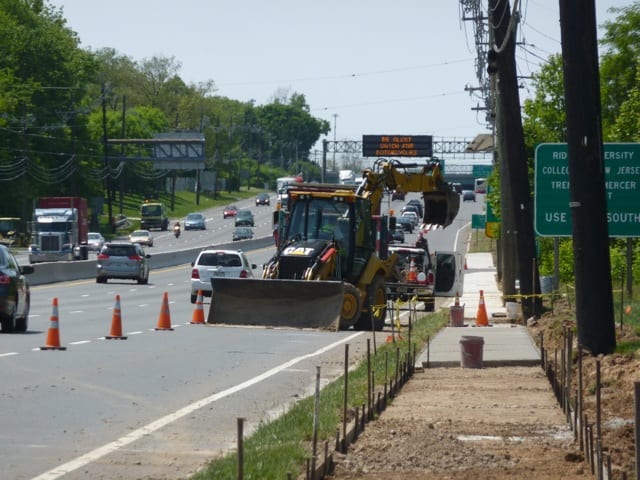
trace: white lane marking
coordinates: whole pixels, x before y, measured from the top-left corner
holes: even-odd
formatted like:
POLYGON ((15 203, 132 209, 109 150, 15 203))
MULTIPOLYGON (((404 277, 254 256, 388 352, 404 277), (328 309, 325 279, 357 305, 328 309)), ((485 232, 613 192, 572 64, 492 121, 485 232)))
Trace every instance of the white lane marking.
POLYGON ((304 360, 320 355, 363 334, 359 332, 319 349, 312 353, 292 359, 257 376, 221 392, 206 397, 133 431, 118 439, 95 449, 70 461, 56 467, 32 479, 33 480, 55 480, 67 474, 120 449, 186 416, 199 409, 252 386, 281 372, 304 360))
POLYGON ((10 356, 14 355, 18 355, 18 352, 8 352, 6 353, 0 354, 0 357, 10 356))
POLYGON ((72 342, 68 343, 71 345, 78 345, 87 343, 91 343, 91 340, 84 340, 80 341, 72 342))

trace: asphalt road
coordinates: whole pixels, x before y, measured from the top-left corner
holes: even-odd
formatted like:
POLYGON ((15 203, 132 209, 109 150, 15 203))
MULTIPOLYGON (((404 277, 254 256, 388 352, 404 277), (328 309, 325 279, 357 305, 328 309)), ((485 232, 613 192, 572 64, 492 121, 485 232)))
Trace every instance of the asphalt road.
MULTIPOLYGON (((33 287, 29 331, 25 334, 0 334, 1 390, 0 409, 3 413, 0 455, 4 467, 3 478, 134 478, 161 473, 167 479, 167 461, 178 479, 183 477, 218 453, 236 446, 236 418, 247 418, 246 435, 261 422, 283 412, 287 404, 313 392, 316 366, 322 365, 322 382, 327 382, 343 374, 344 344, 349 342, 352 362, 365 352, 367 335, 360 332, 329 332, 222 327, 190 324, 194 306, 189 303, 190 264, 152 271, 149 285, 138 285, 133 282, 111 280, 105 285, 86 280, 33 287), (42 351, 51 322, 53 297, 58 299, 59 334, 64 351, 42 351), (120 295, 124 340, 104 340, 110 332, 116 295, 120 295), (164 292, 169 296, 172 331, 156 331, 164 292), (143 465, 144 471, 134 468, 143 465)), ((216 211, 207 212, 208 231, 189 231, 176 240, 170 232, 160 232, 150 253, 191 246, 228 242, 234 222, 216 211)), ((256 232, 271 233, 271 208, 251 207, 256 215, 256 232)), ((431 241, 437 244, 439 236, 450 250, 457 227, 429 233, 431 241)), ((272 248, 248 252, 251 262, 261 265, 273 252, 272 248)), ((478 206, 464 206, 461 213, 478 206)), ((390 206, 398 210, 402 202, 390 206)), ((461 215, 460 228, 465 224, 461 215)))

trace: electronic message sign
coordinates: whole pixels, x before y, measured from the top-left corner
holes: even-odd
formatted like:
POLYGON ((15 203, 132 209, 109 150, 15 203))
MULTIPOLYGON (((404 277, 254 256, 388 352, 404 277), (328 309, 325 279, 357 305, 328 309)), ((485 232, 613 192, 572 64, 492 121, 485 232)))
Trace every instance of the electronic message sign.
POLYGON ((363 157, 431 157, 433 153, 433 147, 432 136, 428 135, 363 135, 363 157))

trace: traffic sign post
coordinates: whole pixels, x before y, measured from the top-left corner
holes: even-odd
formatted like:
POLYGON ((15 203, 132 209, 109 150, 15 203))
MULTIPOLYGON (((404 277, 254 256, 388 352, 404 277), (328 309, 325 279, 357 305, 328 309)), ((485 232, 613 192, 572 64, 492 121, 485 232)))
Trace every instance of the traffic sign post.
MULTIPOLYGON (((572 235, 568 156, 567 143, 544 143, 537 146, 535 153, 534 223, 537 236, 564 237, 572 235)), ((605 143, 603 147, 605 174, 605 184, 607 199, 607 212, 610 237, 640 237, 640 143, 605 143)))

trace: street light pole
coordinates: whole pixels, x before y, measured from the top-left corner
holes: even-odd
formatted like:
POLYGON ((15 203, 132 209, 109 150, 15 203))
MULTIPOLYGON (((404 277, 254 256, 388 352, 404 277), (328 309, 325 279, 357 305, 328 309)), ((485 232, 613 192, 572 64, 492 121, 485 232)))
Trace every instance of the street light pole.
POLYGON ((335 171, 336 169, 335 150, 336 152, 336 142, 337 128, 336 126, 338 114, 334 113, 333 115, 334 119, 334 127, 333 131, 334 135, 333 141, 334 141, 333 149, 332 170, 335 171))

